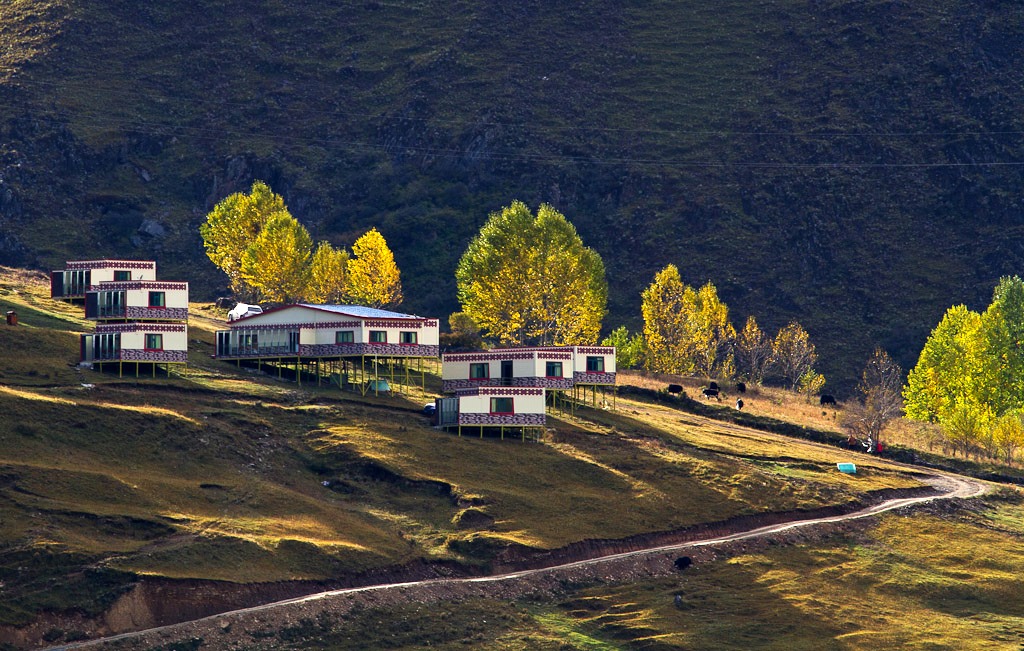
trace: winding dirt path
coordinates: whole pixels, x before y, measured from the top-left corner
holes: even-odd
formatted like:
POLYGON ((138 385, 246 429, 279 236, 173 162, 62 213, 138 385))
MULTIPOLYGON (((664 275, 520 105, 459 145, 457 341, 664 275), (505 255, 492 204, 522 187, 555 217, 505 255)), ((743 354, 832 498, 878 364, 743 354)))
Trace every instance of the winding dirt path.
POLYGON ((292 625, 301 619, 327 613, 338 615, 346 613, 354 604, 372 605, 478 596, 511 598, 544 589, 566 579, 573 580, 595 576, 610 579, 620 579, 651 574, 649 566, 645 571, 631 573, 627 568, 639 561, 671 565, 671 557, 688 550, 695 554, 714 546, 770 536, 795 530, 866 518, 897 509, 933 501, 979 497, 990 489, 984 482, 954 475, 934 474, 924 480, 941 493, 922 496, 895 498, 847 514, 781 523, 699 540, 658 546, 541 568, 524 570, 482 577, 433 579, 333 590, 218 614, 196 620, 53 647, 47 651, 79 649, 112 645, 120 649, 144 648, 177 640, 201 637, 212 648, 246 648, 245 631, 292 625))

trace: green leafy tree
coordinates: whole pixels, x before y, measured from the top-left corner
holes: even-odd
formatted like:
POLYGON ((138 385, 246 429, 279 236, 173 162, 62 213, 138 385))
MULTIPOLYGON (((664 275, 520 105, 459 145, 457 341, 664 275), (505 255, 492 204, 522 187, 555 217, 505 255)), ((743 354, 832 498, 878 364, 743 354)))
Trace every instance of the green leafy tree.
POLYGON ((347 265, 347 296, 357 304, 377 308, 393 307, 399 305, 403 299, 399 268, 395 262, 394 257, 383 236, 374 228, 356 240, 352 248, 353 254, 347 265))
POLYGON ((607 304, 607 287, 603 263, 597 253, 584 246, 575 229, 561 214, 549 205, 541 205, 535 217, 524 203, 517 201, 499 212, 493 213, 463 254, 456 271, 458 294, 464 312, 473 318, 487 334, 505 344, 533 344, 581 345, 596 343, 607 304))
POLYGON ((809 402, 810 397, 819 393, 826 383, 826 377, 812 369, 807 369, 799 379, 797 385, 797 391, 805 396, 809 402))
POLYGON ((982 359, 976 372, 976 383, 977 399, 990 406, 995 413, 1001 414, 1024 407, 1024 282, 1018 276, 1002 278, 995 289, 992 302, 981 317, 979 334, 982 359))
POLYGON ((910 371, 907 383, 903 391, 906 413, 909 418, 931 422, 943 423, 952 415, 954 408, 958 408, 958 417, 963 420, 969 407, 979 404, 976 388, 983 359, 980 333, 982 324, 979 314, 959 305, 950 308, 928 338, 915 367, 910 371))
POLYGON ((1007 464, 1013 463, 1019 450, 1024 448, 1024 414, 1018 411, 1011 411, 1000 416, 996 421, 993 427, 992 440, 994 447, 994 452, 999 454, 1007 464))
POLYGON ((643 359, 644 349, 644 342, 642 334, 638 333, 631 336, 626 326, 621 326, 611 332, 609 336, 601 341, 601 346, 614 346, 616 350, 616 368, 638 368, 643 359))
POLYGON ((253 288, 261 299, 273 302, 293 302, 304 298, 308 280, 308 265, 312 248, 312 241, 307 230, 284 209, 270 216, 252 244, 246 250, 241 259, 241 277, 246 286, 253 288))
POLYGON ((979 444, 994 422, 994 416, 990 409, 986 406, 970 400, 958 397, 948 409, 940 424, 947 444, 955 455, 958 451, 965 457, 977 451, 979 444))
POLYGON ((320 242, 310 262, 309 279, 305 299, 315 303, 336 304, 344 302, 347 283, 346 270, 349 260, 348 252, 336 249, 328 242, 320 242))
POLYGON ((265 224, 271 216, 286 210, 283 200, 280 196, 272 192, 268 185, 261 181, 255 181, 249 194, 237 193, 230 195, 218 203, 208 215, 200 230, 206 252, 210 260, 228 276, 230 288, 237 296, 248 296, 254 289, 246 284, 242 268, 243 257, 254 242, 265 224))
POLYGON ((740 376, 753 383, 760 384, 764 381, 765 374, 772 360, 772 340, 759 327, 754 316, 748 316, 745 324, 737 337, 735 352, 737 370, 740 376))
POLYGON ((680 373, 690 371, 686 355, 685 316, 688 312, 687 303, 693 303, 695 299, 687 296, 687 289, 692 296, 693 290, 683 285, 677 266, 669 264, 655 276, 654 280, 641 294, 641 309, 644 321, 645 366, 652 371, 668 373, 680 373))
POLYGON ((817 358, 815 348, 808 334, 799 323, 793 321, 779 331, 772 345, 772 362, 777 371, 788 383, 791 390, 796 388, 800 380, 808 371, 812 370, 817 358))

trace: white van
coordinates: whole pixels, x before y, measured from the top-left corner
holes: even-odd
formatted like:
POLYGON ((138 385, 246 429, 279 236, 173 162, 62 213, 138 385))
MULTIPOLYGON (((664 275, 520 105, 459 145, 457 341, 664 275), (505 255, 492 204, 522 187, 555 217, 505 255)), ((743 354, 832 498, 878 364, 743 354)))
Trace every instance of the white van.
POLYGON ((239 303, 228 312, 228 321, 234 321, 249 316, 262 313, 263 312, 262 308, 258 305, 239 303))

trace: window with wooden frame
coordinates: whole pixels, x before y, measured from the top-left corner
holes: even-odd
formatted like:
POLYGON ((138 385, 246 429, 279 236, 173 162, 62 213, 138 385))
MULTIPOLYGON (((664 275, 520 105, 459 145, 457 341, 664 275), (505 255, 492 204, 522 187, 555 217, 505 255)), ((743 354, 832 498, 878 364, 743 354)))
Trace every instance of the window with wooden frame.
POLYGON ((387 344, 387 331, 369 331, 369 342, 372 344, 387 344))
POLYGON ((410 345, 417 344, 418 342, 417 332, 400 332, 400 343, 404 345, 410 345))
POLYGON ((492 397, 490 400, 490 413, 493 414, 502 414, 501 415, 514 414, 514 406, 512 397, 492 397))
POLYGON ((588 356, 586 359, 586 368, 587 372, 595 373, 604 372, 604 357, 598 356, 588 356))
POLYGON ((163 343, 162 334, 158 333, 147 333, 145 336, 145 350, 159 351, 163 350, 163 343))
POLYGON ((343 344, 354 343, 354 331, 350 330, 344 330, 342 331, 336 331, 336 344, 343 344))
POLYGON ((489 379, 489 363, 470 363, 470 379, 479 380, 489 379))
POLYGON ((153 308, 165 308, 166 306, 165 292, 161 291, 149 291, 148 307, 153 308))
POLYGON ((563 378, 562 368, 562 362, 554 361, 548 361, 546 364, 545 376, 551 378, 563 378))

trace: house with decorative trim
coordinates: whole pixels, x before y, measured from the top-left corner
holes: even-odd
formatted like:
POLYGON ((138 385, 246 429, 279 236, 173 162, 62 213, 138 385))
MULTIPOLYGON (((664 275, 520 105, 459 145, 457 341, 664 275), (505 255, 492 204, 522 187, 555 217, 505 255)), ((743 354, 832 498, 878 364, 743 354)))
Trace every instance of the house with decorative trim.
POLYGON ((357 377, 359 386, 364 388, 371 381, 375 391, 381 376, 380 368, 385 367, 384 380, 389 374, 393 382, 407 379, 411 360, 437 359, 439 352, 439 321, 435 319, 361 306, 342 305, 291 304, 240 318, 228 323, 228 329, 216 332, 216 357, 238 363, 256 361, 258 368, 263 362, 275 364, 279 370, 286 365, 294 365, 298 379, 303 369, 314 369, 318 380, 325 365, 332 376, 344 377, 347 381, 357 377), (395 375, 396 364, 405 372, 395 375))
POLYGON ((579 386, 585 385, 610 386, 616 384, 616 351, 614 347, 608 346, 571 346, 574 362, 574 385, 579 386))
POLYGON ((451 393, 461 389, 485 386, 515 386, 539 387, 556 390, 567 390, 573 386, 574 363, 571 352, 559 349, 532 349, 510 348, 474 353, 455 353, 442 355, 442 392, 451 393))
POLYGON ((439 320, 360 306, 293 304, 244 317, 229 323, 229 329, 217 332, 217 357, 226 359, 266 357, 305 357, 312 358, 369 356, 392 357, 437 357, 439 350, 439 320))
POLYGON ((454 353, 442 355, 442 391, 456 396, 436 400, 438 426, 462 428, 467 425, 480 427, 482 437, 484 427, 522 426, 524 438, 527 427, 544 427, 549 392, 553 392, 552 403, 557 404, 556 396, 572 391, 574 400, 585 403, 587 388, 591 390, 596 406, 598 388, 614 386, 616 378, 615 348, 603 346, 540 347, 496 349, 474 353, 454 353))
POLYGON ((156 263, 152 261, 120 260, 67 261, 66 270, 51 273, 51 297, 61 300, 84 299, 86 318, 97 322, 94 332, 80 335, 80 363, 102 370, 109 365, 116 364, 119 374, 123 373, 125 363, 131 364, 138 377, 144 368, 155 376, 161 366, 168 374, 175 365, 187 366, 188 343, 187 328, 189 294, 187 282, 169 282, 156 280, 156 263))
POLYGON ((447 393, 474 386, 536 386, 556 390, 567 390, 577 386, 614 386, 616 379, 615 348, 606 346, 566 346, 550 347, 494 349, 478 353, 455 353, 442 355, 442 390, 447 393))
POLYGON ((102 282, 117 281, 156 280, 156 261, 124 260, 88 260, 86 261, 67 261, 64 269, 51 271, 51 298, 62 300, 82 300, 89 288, 102 282))
POLYGON ((441 398, 436 401, 438 424, 443 427, 457 427, 470 426, 481 428, 486 427, 543 427, 546 421, 546 390, 541 387, 481 387, 459 389, 456 396, 452 398, 441 398))
POLYGON ((93 333, 81 335, 80 345, 81 361, 90 364, 121 363, 126 362, 154 364, 154 373, 157 364, 187 364, 188 340, 186 323, 144 322, 129 322, 119 323, 98 323, 93 333))
POLYGON ((131 281, 105 281, 90 287, 84 294, 86 318, 101 321, 113 320, 154 321, 188 321, 189 290, 187 282, 172 282, 152 280, 133 280, 131 281))

